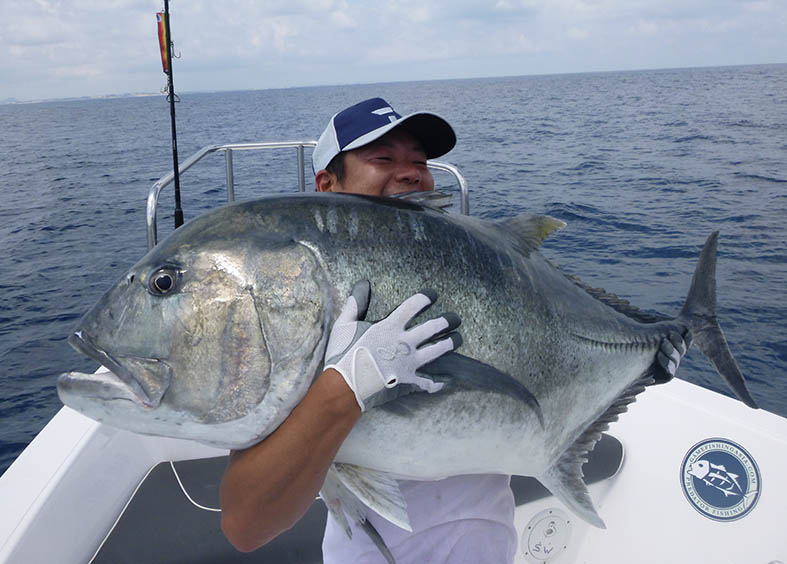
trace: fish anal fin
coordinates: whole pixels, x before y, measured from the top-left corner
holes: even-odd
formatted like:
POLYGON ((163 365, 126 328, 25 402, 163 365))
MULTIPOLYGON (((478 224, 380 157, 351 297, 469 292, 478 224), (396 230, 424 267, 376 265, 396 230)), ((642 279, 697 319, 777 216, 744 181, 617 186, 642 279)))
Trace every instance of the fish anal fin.
POLYGON ((606 526, 596 511, 583 478, 582 466, 588 460, 588 456, 602 436, 602 432, 608 429, 610 423, 617 421, 620 414, 627 411, 627 406, 635 400, 636 396, 654 381, 651 371, 648 371, 622 392, 600 417, 587 428, 544 474, 537 476, 540 482, 556 497, 570 509, 590 524, 602 529, 606 526))
POLYGON ((408 532, 412 532, 406 507, 406 502, 399 488, 399 484, 390 474, 351 464, 334 463, 333 467, 341 484, 356 496, 361 502, 387 520, 408 532))
POLYGON ((592 525, 602 529, 607 528, 597 512, 590 497, 587 487, 582 478, 582 460, 570 462, 561 459, 558 463, 549 468, 545 473, 537 477, 540 482, 557 498, 573 512, 592 525))
POLYGON ((543 241, 549 234, 566 226, 566 223, 561 220, 545 215, 521 215, 495 222, 498 228, 514 241, 516 247, 527 256, 532 251, 538 249, 543 241))

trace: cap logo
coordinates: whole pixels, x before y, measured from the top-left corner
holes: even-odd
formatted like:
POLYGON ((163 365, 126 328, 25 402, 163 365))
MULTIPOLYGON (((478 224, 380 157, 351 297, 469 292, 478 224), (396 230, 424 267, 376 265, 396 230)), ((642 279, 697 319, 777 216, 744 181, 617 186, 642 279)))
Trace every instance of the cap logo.
POLYGON ((389 122, 393 123, 398 120, 393 109, 389 106, 386 107, 383 107, 372 111, 372 113, 381 116, 388 114, 394 114, 392 115, 388 115, 389 122))

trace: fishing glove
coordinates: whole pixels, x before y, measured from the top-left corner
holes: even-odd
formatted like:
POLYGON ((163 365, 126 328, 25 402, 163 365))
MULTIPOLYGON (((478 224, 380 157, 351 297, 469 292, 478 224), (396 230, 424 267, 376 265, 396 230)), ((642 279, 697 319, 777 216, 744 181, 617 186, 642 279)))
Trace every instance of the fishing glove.
POLYGON ((684 336, 675 331, 670 332, 668 336, 663 339, 659 350, 657 354, 657 359, 659 363, 664 370, 671 378, 675 376, 681 360, 688 350, 691 343, 692 336, 690 330, 687 330, 684 336))
POLYGON ((377 392, 401 384, 410 384, 430 393, 440 390, 444 384, 416 375, 417 369, 461 345, 461 336, 453 330, 459 326, 460 320, 456 314, 448 313, 408 329, 404 328, 413 318, 433 304, 437 297, 433 290, 425 290, 407 299, 385 318, 373 324, 364 320, 370 299, 370 285, 367 280, 355 284, 351 295, 346 302, 330 333, 325 356, 325 369, 332 368, 338 371, 354 393, 361 410, 365 411, 365 401, 377 392))

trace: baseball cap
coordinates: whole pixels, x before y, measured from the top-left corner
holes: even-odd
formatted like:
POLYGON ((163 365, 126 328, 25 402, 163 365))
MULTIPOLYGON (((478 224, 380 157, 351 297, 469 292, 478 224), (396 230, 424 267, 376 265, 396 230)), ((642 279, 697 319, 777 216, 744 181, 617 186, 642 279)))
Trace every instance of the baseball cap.
POLYGON ((330 162, 337 154, 364 146, 376 140, 395 128, 400 127, 418 139, 425 151, 428 159, 435 158, 445 154, 455 146, 456 138, 454 131, 445 119, 435 114, 427 112, 418 112, 403 116, 396 112, 390 104, 381 98, 372 98, 349 107, 335 114, 320 137, 312 155, 313 168, 315 173, 326 168, 330 162))

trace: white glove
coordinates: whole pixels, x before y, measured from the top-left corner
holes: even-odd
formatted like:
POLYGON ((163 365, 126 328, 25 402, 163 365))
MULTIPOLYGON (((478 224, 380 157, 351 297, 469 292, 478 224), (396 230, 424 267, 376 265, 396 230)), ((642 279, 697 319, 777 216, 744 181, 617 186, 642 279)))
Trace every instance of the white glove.
POLYGON ((357 282, 332 328, 326 349, 324 369, 332 368, 338 371, 353 391, 361 410, 365 411, 365 400, 385 388, 390 388, 402 383, 414 385, 430 393, 440 390, 444 384, 416 375, 417 369, 461 345, 461 336, 457 333, 450 333, 439 340, 417 348, 422 344, 459 326, 460 320, 456 314, 449 313, 405 330, 405 325, 434 302, 437 296, 433 291, 425 290, 407 299, 388 316, 374 324, 364 321, 369 302, 370 286, 368 281, 357 282))
POLYGON ((685 336, 681 336, 678 332, 672 331, 669 335, 663 339, 659 350, 657 354, 657 360, 664 370, 668 373, 670 377, 675 377, 677 371, 682 358, 686 353, 691 343, 691 332, 687 331, 685 336))

